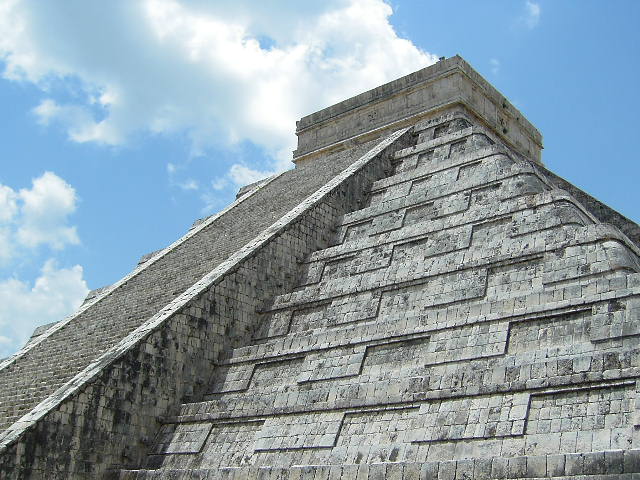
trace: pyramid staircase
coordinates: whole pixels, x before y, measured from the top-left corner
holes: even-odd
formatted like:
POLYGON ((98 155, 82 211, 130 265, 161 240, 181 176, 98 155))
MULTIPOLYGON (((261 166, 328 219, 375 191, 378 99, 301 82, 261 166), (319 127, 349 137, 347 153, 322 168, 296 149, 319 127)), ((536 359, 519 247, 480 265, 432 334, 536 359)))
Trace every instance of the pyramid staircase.
POLYGON ((307 255, 300 263, 298 285, 288 293, 277 295, 256 313, 256 328, 246 345, 230 349, 217 364, 201 400, 182 404, 175 415, 163 417, 143 466, 119 472, 119 479, 246 479, 428 478, 449 479, 532 478, 629 478, 640 469, 637 432, 640 365, 640 259, 638 247, 619 229, 600 220, 541 167, 511 150, 494 132, 463 108, 455 108, 412 126, 416 145, 395 152, 389 174, 361 193, 362 208, 343 215, 335 226, 333 245, 307 255))

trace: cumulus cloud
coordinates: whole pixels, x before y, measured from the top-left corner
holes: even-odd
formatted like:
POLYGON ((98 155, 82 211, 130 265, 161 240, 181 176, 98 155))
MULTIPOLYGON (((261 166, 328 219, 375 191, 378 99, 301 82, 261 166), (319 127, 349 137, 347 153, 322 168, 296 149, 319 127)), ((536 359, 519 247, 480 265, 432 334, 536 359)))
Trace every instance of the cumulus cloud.
POLYGON ((87 285, 83 278, 83 269, 79 265, 69 268, 59 268, 54 260, 48 260, 42 268, 39 276, 32 284, 13 278, 8 279, 0 282, 0 354, 0 358, 12 353, 23 345, 37 326, 60 320, 74 311, 80 306, 88 291, 87 285))
POLYGON ((18 241, 29 247, 35 247, 45 244, 55 249, 60 249, 69 244, 78 244, 79 240, 75 226, 67 226, 67 217, 75 211, 77 199, 75 190, 61 178, 51 172, 45 172, 43 175, 33 180, 31 189, 20 189, 19 196, 21 203, 19 225, 17 232, 18 241))
MULTIPOLYGON (((325 2, 255 2, 187 0, 159 0, 96 2, 71 0, 61 3, 7 0, 0 7, 0 55, 6 63, 4 78, 32 82, 51 94, 33 109, 42 124, 60 124, 73 141, 118 145, 139 132, 166 135, 178 132, 188 134, 195 154, 203 153, 212 143, 235 143, 247 140, 265 149, 274 159, 268 168, 255 170, 259 174, 287 168, 295 142, 295 120, 305 114, 435 62, 437 58, 398 36, 389 21, 393 9, 382 0, 333 0, 325 2), (67 101, 56 100, 54 93, 71 78, 80 94, 67 101)), ((227 176, 230 182, 255 176, 239 166, 227 176)))
MULTIPOLYGON (((69 217, 77 208, 77 196, 73 187, 52 172, 46 172, 32 180, 32 187, 16 190, 6 185, 0 185, 0 266, 17 265, 28 255, 34 258, 41 254, 49 254, 51 250, 57 250, 80 242, 75 226, 69 225, 69 217), (48 247, 48 251, 39 247, 48 247)), ((18 278, 15 274, 0 281, 0 358, 11 353, 22 346, 36 326, 59 320, 72 312, 78 307, 88 291, 81 266, 77 265, 70 268, 60 268, 53 258, 45 262, 37 278, 31 283, 18 278)))
POLYGON ((39 177, 33 179, 31 188, 24 188, 16 192, 11 187, 0 184, 0 260, 7 261, 17 252, 35 248, 44 245, 56 250, 60 250, 66 246, 80 243, 76 227, 68 224, 68 217, 76 210, 77 202, 77 196, 73 187, 52 172, 46 172, 39 177))

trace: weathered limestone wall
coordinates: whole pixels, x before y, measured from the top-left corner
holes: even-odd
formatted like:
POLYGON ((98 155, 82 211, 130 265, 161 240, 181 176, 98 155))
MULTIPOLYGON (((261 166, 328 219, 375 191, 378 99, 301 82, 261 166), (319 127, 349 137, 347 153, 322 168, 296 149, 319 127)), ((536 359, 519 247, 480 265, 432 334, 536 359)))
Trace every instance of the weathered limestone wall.
POLYGON ((455 56, 302 118, 297 124, 298 147, 294 154, 294 162, 308 161, 327 148, 345 148, 361 138, 374 138, 391 130, 416 123, 423 117, 458 104, 462 105, 493 131, 504 143, 526 157, 540 163, 542 136, 511 103, 475 71, 460 56, 455 56))
POLYGON ((400 131, 378 145, 223 263, 100 358, 93 362, 71 381, 7 430, 0 445, 0 477, 5 478, 100 478, 108 468, 139 464, 150 440, 157 431, 157 417, 170 413, 182 401, 196 398, 208 381, 214 364, 220 353, 231 344, 249 340, 247 332, 255 330, 256 313, 269 298, 293 288, 298 261, 312 251, 328 244, 331 227, 344 212, 357 207, 365 190, 389 168, 390 151, 408 144, 412 137, 409 131, 400 131))

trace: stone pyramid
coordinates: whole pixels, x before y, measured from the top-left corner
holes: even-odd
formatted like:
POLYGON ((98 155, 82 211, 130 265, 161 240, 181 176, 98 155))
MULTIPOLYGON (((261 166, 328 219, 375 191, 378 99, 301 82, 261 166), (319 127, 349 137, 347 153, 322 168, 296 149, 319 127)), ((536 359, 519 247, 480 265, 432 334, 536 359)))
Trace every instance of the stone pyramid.
POLYGON ((20 352, 0 365, 0 478, 229 479, 493 479, 514 478, 631 479, 640 474, 638 380, 640 373, 640 227, 542 167, 540 135, 510 103, 457 56, 308 116, 297 123, 296 168, 243 189, 231 207, 197 224, 178 242, 145 258, 131 274, 87 301, 77 313, 37 334, 20 352))

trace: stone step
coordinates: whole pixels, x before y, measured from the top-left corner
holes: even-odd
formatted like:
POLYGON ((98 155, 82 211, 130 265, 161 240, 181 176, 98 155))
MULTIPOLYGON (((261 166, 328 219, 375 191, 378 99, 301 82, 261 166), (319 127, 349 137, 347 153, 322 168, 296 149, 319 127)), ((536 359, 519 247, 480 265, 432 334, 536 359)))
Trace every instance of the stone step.
MULTIPOLYGON (((569 284, 557 283, 538 292, 525 291, 518 295, 514 293, 490 301, 468 302, 425 311, 418 308, 395 314, 388 311, 369 322, 352 323, 330 322, 318 315, 315 320, 321 327, 308 330, 289 331, 288 335, 269 338, 260 343, 234 349, 223 363, 228 364, 249 362, 255 359, 265 359, 299 355, 307 351, 330 348, 350 342, 349 338, 374 339, 455 328, 468 324, 501 321, 534 315, 551 315, 566 308, 577 308, 604 302, 614 302, 616 298, 626 298, 634 295, 640 285, 640 274, 628 274, 624 272, 612 272, 597 278, 590 275, 569 284)), ((630 332, 635 331, 631 325, 624 327, 626 320, 611 321, 611 334, 594 332, 594 340, 611 336, 616 328, 623 328, 630 332)))
POLYGON ((468 210, 450 215, 445 218, 434 218, 428 217, 410 225, 403 225, 400 229, 384 232, 380 234, 362 237, 314 252, 303 261, 303 265, 347 255, 358 251, 403 241, 455 228, 481 223, 486 223, 509 216, 515 216, 515 235, 525 233, 524 225, 530 224, 534 227, 537 220, 542 220, 541 228, 546 228, 549 222, 556 225, 559 217, 565 223, 580 221, 584 223, 589 223, 590 215, 567 194, 559 190, 552 190, 529 196, 516 198, 493 205, 477 204, 471 205, 468 210), (569 212, 573 213, 573 218, 568 218, 569 212), (547 215, 541 219, 543 210, 547 215))
POLYGON ((339 233, 337 244, 341 243, 349 232, 341 232, 346 228, 364 224, 368 222, 372 222, 370 233, 379 233, 401 227, 406 210, 419 206, 433 204, 430 218, 437 218, 465 211, 477 204, 493 204, 497 205, 501 202, 519 197, 541 193, 550 189, 536 173, 523 168, 518 168, 511 171, 494 171, 490 178, 475 178, 459 182, 454 185, 436 186, 430 189, 422 185, 413 192, 345 215, 335 228, 339 233))
MULTIPOLYGON (((271 338, 261 344, 235 349, 230 356, 220 363, 220 367, 297 358, 312 353, 326 352, 339 348, 358 348, 386 340, 393 342, 418 335, 429 334, 437 338, 445 338, 441 332, 455 330, 455 335, 461 335, 470 328, 488 329, 490 325, 519 322, 523 319, 537 318, 542 315, 552 317, 569 309, 589 309, 594 316, 600 313, 594 306, 602 302, 616 302, 629 303, 628 310, 638 309, 637 301, 632 298, 637 288, 620 291, 620 297, 612 296, 605 300, 604 296, 611 286, 624 287, 619 280, 635 277, 637 285, 639 274, 604 277, 596 282, 591 278, 583 280, 573 297, 569 295, 570 291, 564 287, 537 295, 537 302, 528 294, 492 303, 491 310, 480 305, 470 305, 465 310, 459 307, 439 311, 431 316, 425 315, 386 316, 374 323, 350 325, 326 331, 313 330, 305 332, 294 332, 284 337, 271 338)), ((625 335, 636 335, 638 330, 630 325, 623 331, 614 334, 616 324, 621 329, 627 315, 632 315, 630 311, 618 317, 613 316, 606 321, 598 318, 594 319, 590 341, 595 342, 610 338, 620 338, 625 335)))
MULTIPOLYGON (((258 416, 217 419, 215 414, 177 418, 177 423, 165 423, 149 459, 149 466, 170 468, 182 465, 240 465, 244 462, 262 464, 303 464, 307 461, 349 463, 355 461, 366 463, 388 460, 409 461, 417 457, 424 461, 453 456, 453 444, 460 443, 465 453, 456 451, 456 455, 469 455, 487 448, 511 451, 507 456, 523 452, 524 444, 514 450, 512 444, 526 433, 531 445, 528 449, 532 454, 577 448, 567 443, 569 433, 576 421, 583 422, 585 431, 591 430, 589 437, 581 440, 580 447, 595 451, 602 448, 625 449, 631 445, 632 430, 629 417, 634 415, 637 367, 628 367, 629 380, 621 379, 588 383, 589 377, 583 376, 567 384, 535 389, 518 389, 516 382, 507 382, 499 392, 475 391, 466 396, 460 391, 450 391, 436 398, 401 402, 371 403, 371 395, 362 395, 360 405, 353 401, 341 407, 312 403, 285 411, 282 406, 258 416), (225 457, 211 456, 214 452, 226 452, 225 457), (581 407, 568 409, 562 406, 574 404, 581 407)), ((393 384, 379 384, 381 389, 389 391, 393 384)), ((411 391, 403 393, 405 399, 411 397, 411 391)))
POLYGON ((415 166, 407 167, 403 170, 374 182, 371 189, 373 195, 407 182, 429 178, 433 186, 457 181, 465 177, 480 164, 486 163, 491 159, 500 159, 506 166, 515 163, 508 149, 498 143, 473 150, 467 151, 463 155, 453 158, 436 158, 426 165, 415 162, 415 166))
POLYGON ((391 262, 387 268, 375 273, 366 272, 355 274, 345 282, 338 278, 304 286, 291 293, 276 296, 270 308, 264 311, 274 313, 285 310, 325 306, 332 302, 336 308, 346 304, 357 305, 365 317, 378 311, 380 295, 388 296, 407 289, 423 289, 428 286, 432 292, 422 305, 435 306, 486 295, 487 280, 494 274, 488 270, 505 265, 514 265, 536 259, 546 265, 541 280, 541 285, 623 268, 632 271, 638 271, 637 263, 626 245, 620 240, 613 240, 616 230, 602 225, 589 225, 584 227, 569 225, 541 231, 528 236, 514 238, 511 242, 498 242, 493 249, 486 243, 432 257, 423 257, 405 252, 399 261, 391 262), (588 268, 582 268, 584 259, 570 258, 600 250, 599 245, 604 247, 588 268))
MULTIPOLYGON (((443 146, 448 147, 453 144, 470 137, 483 135, 486 140, 483 141, 485 147, 487 141, 491 143, 495 143, 495 134, 479 125, 467 123, 467 125, 458 124, 460 128, 452 129, 444 134, 436 136, 436 138, 428 138, 429 134, 425 135, 417 124, 414 128, 414 132, 419 134, 415 145, 396 151, 394 155, 394 160, 400 160, 412 155, 423 153, 443 146)), ((443 157, 448 157, 451 153, 456 154, 456 150, 451 151, 447 148, 446 153, 443 157)))
POLYGON ((600 384, 610 382, 607 378, 632 379, 640 372, 636 362, 640 356, 639 348, 626 347, 612 353, 595 352, 584 331, 589 329, 584 315, 574 314, 574 320, 562 326, 563 318, 559 317, 553 322, 536 322, 530 328, 524 323, 515 324, 511 330, 516 338, 507 348, 493 356, 478 356, 463 362, 422 363, 419 358, 409 358, 404 366, 400 365, 400 355, 419 351, 420 346, 412 345, 398 349, 395 356, 387 350, 374 351, 361 365, 357 375, 329 377, 310 382, 297 382, 297 363, 284 361, 273 365, 271 370, 256 370, 244 391, 230 391, 208 396, 207 400, 182 405, 179 415, 165 418, 164 422, 189 422, 207 420, 248 418, 309 412, 333 411, 341 409, 390 407, 396 405, 412 405, 455 398, 498 394, 508 392, 538 391, 550 388, 572 388, 583 383, 600 384), (539 359, 532 355, 533 348, 524 343, 537 344, 532 338, 532 333, 538 333, 545 328, 552 328, 548 346, 540 348, 539 359), (575 341, 570 347, 559 346, 563 334, 575 341), (583 333, 566 333, 577 325, 583 325, 583 333), (403 378, 396 378, 402 372, 403 378))
MULTIPOLYGON (((332 385, 318 385, 309 390, 301 390, 297 395, 298 399, 285 400, 286 392, 254 393, 247 395, 224 395, 221 399, 185 405, 180 415, 162 418, 164 424, 192 424, 200 422, 219 425, 231 423, 244 425, 248 422, 283 419, 295 414, 304 425, 306 415, 317 416, 328 410, 352 415, 364 409, 378 411, 399 408, 411 409, 428 408, 442 404, 452 407, 458 405, 454 399, 466 398, 470 402, 502 397, 508 393, 518 393, 536 396, 543 395, 545 390, 559 393, 573 389, 582 382, 592 382, 591 388, 610 389, 612 384, 601 371, 594 371, 552 376, 543 382, 530 380, 509 380, 510 389, 496 383, 488 383, 480 389, 474 384, 475 390, 446 385, 456 382, 452 377, 444 379, 442 388, 436 393, 429 394, 413 385, 417 384, 428 385, 431 379, 427 376, 414 374, 405 380, 392 383, 383 380, 358 383, 353 381, 348 388, 342 381, 332 385), (392 391, 396 387, 412 395, 415 400, 409 400, 392 391), (339 394, 341 399, 330 402, 322 399, 339 394), (355 389, 361 389, 361 394, 356 396, 355 389), (223 414, 219 408, 226 408, 223 414)), ((635 411, 626 411, 609 418, 602 417, 599 422, 615 422, 616 427, 621 427, 635 415, 635 411)), ((620 382, 628 381, 634 384, 639 371, 637 366, 611 370, 621 374, 620 382)), ((561 363, 598 361, 602 364, 603 357, 585 355, 572 358, 561 358, 561 363)), ((553 361, 524 364, 523 368, 551 369, 553 361)), ((435 441, 427 436, 422 426, 417 426, 411 435, 423 435, 415 441, 435 441)), ((619 440, 631 443, 632 433, 628 429, 622 437, 618 431, 619 440)), ((494 364, 487 374, 488 379, 499 374, 499 368, 494 364)), ((625 353, 638 359, 638 350, 625 353)), ((468 374, 472 371, 459 369, 458 374, 468 374)), ((524 372, 510 372, 510 375, 525 375, 524 372)), ((483 367, 483 362, 475 362, 474 366, 483 367)), ((433 369, 434 374, 444 369, 433 369)), ((463 428, 459 423, 456 428, 463 428)), ((475 424, 469 428, 476 428, 475 424)))
POLYGON ((270 480, 336 480, 341 479, 374 480, 469 480, 494 480, 513 479, 534 480, 546 478, 592 480, 631 480, 637 478, 634 474, 640 473, 640 450, 607 450, 593 452, 563 453, 551 455, 498 457, 471 457, 466 459, 445 461, 390 463, 279 466, 257 466, 210 468, 143 470, 124 470, 119 475, 119 480, 175 479, 202 480, 220 479, 239 480, 251 479, 270 480))
POLYGON ((302 272, 298 285, 298 289, 330 279, 357 275, 361 273, 388 267, 415 248, 419 248, 421 257, 432 257, 470 248, 495 248, 499 242, 521 236, 519 241, 526 242, 539 232, 560 228, 571 225, 584 226, 592 221, 572 204, 560 199, 553 203, 542 204, 535 201, 535 206, 499 210, 497 216, 487 216, 482 220, 475 220, 472 214, 469 223, 458 225, 451 221, 449 226, 439 223, 434 230, 434 223, 428 220, 410 224, 393 231, 379 235, 360 238, 317 252, 301 264, 302 272))
POLYGON ((460 170, 464 171, 473 164, 487 157, 497 156, 504 157, 511 160, 513 154, 504 146, 495 143, 485 135, 474 132, 470 130, 465 136, 460 137, 457 142, 443 145, 435 149, 430 149, 428 144, 420 144, 409 151, 406 156, 397 157, 394 163, 394 171, 390 176, 376 181, 372 186, 372 192, 374 193, 415 178, 429 177, 456 180, 460 177, 456 174, 460 170), (459 146, 457 152, 452 152, 454 145, 464 143, 466 148, 462 151, 459 146), (449 177, 448 172, 455 173, 449 177))
POLYGON ((451 114, 449 119, 449 115, 433 120, 428 120, 424 122, 419 122, 414 128, 419 137, 418 144, 432 139, 436 139, 464 129, 474 125, 478 121, 461 111, 451 114))
POLYGON ((2 395, 2 400, 12 405, 16 413, 0 416, 0 429, 4 429, 25 413, 31 410, 80 372, 107 350, 115 346, 143 323, 169 304, 266 229, 351 165, 381 141, 374 139, 344 151, 328 153, 311 165, 299 165, 296 169, 285 172, 251 195, 245 195, 237 203, 201 224, 163 251, 164 255, 153 260, 145 262, 113 286, 112 292, 82 308, 66 321, 60 322, 26 349, 0 365, 0 385, 13 385, 16 392, 29 392, 29 395, 2 395), (58 375, 50 374, 54 368, 58 375))

